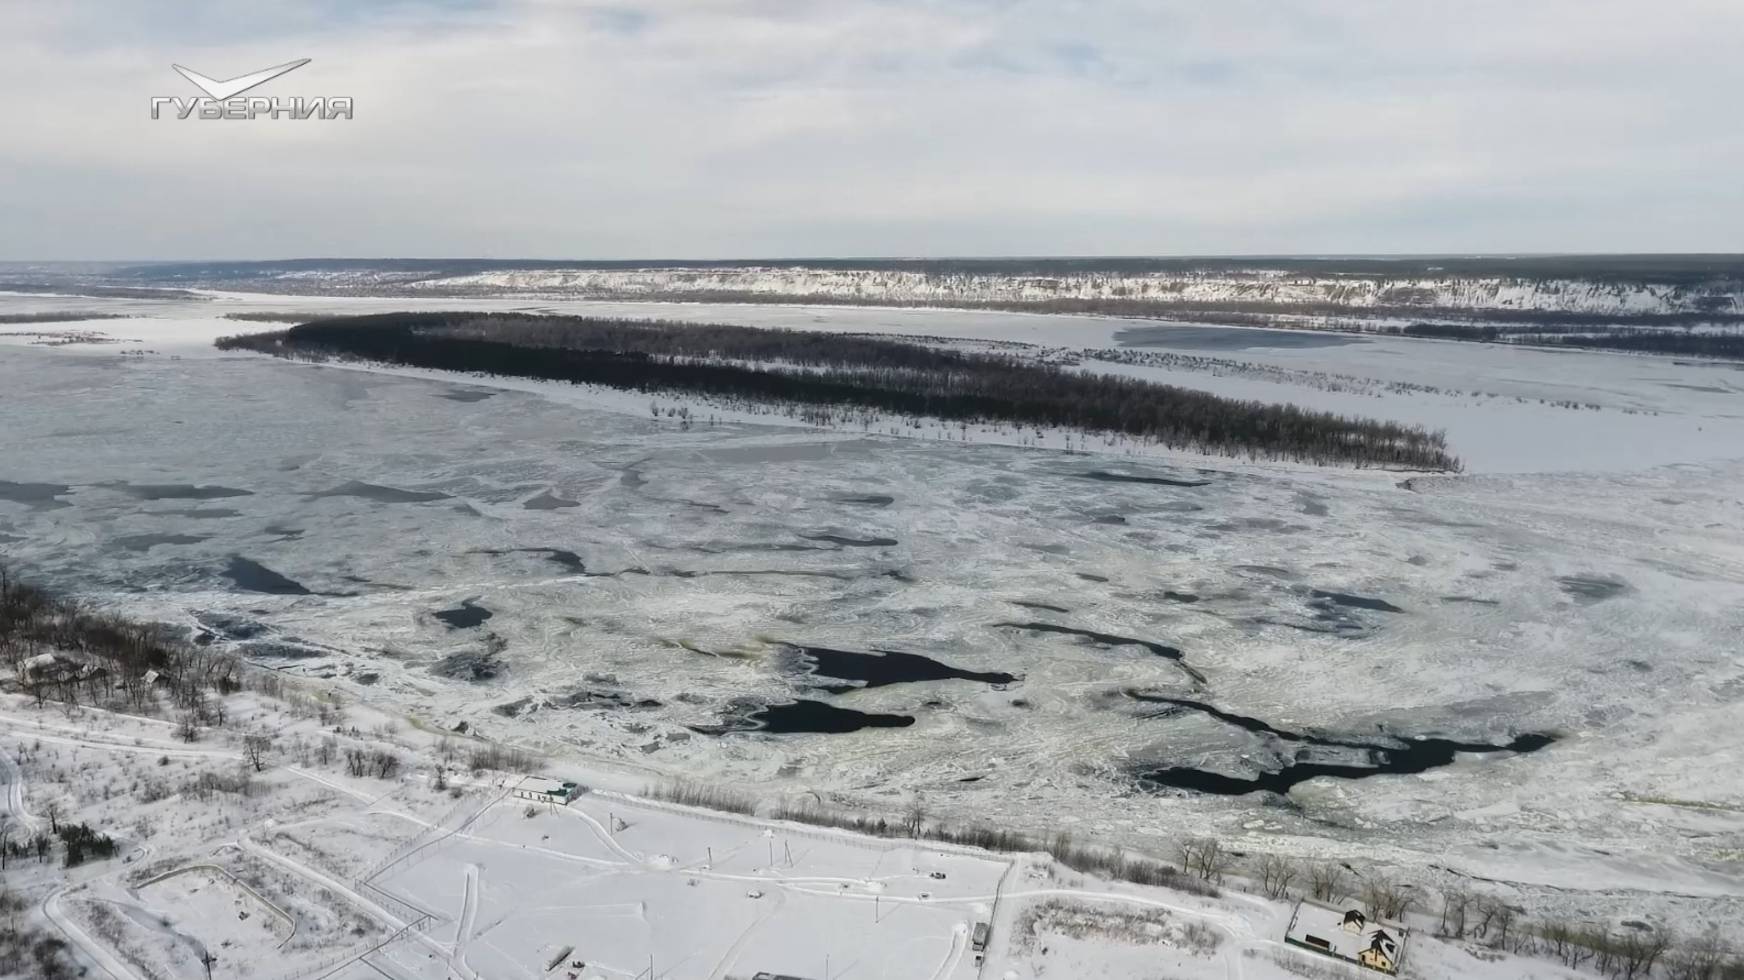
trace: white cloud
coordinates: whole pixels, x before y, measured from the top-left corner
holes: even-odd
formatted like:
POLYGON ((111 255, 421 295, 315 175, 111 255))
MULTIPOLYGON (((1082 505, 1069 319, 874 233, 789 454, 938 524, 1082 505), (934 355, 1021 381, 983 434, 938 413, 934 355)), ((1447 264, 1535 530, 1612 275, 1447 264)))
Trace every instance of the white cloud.
POLYGON ((1614 0, 1468 0, 1458 5, 1396 0, 1198 2, 986 0, 650 0, 646 2, 246 3, 153 4, 108 0, 56 5, 0 0, 0 81, 10 93, 0 124, 0 258, 375 255, 633 256, 1744 249, 1744 139, 1734 105, 1744 86, 1744 7, 1728 0, 1671 0, 1650 8, 1614 0), (182 122, 147 118, 149 96, 192 93, 170 62, 222 77, 306 56, 315 60, 259 94, 353 95, 358 117, 350 122, 182 122))

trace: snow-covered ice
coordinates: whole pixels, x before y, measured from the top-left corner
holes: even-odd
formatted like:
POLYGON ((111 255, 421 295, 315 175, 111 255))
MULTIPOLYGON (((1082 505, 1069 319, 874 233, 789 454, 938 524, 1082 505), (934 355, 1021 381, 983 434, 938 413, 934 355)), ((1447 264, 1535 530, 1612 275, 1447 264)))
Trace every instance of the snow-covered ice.
MULTIPOLYGON (((1214 390, 1443 426, 1469 473, 1434 478, 1221 460, 1089 442, 1073 453, 1015 445, 1015 434, 925 426, 906 435, 808 429, 784 418, 729 415, 685 429, 637 396, 548 385, 308 366, 210 351, 209 337, 265 327, 213 318, 233 309, 354 311, 408 308, 412 300, 247 297, 179 305, 163 317, 32 326, 101 331, 143 343, 0 349, 0 482, 0 540, 6 559, 95 603, 233 640, 260 662, 327 679, 367 702, 448 729, 459 723, 628 776, 695 775, 786 799, 816 798, 898 813, 918 795, 932 813, 1131 845, 1162 854, 1182 835, 1214 831, 1237 847, 1358 860, 1429 884, 1478 880, 1537 912, 1671 916, 1744 928, 1744 802, 1739 785, 1744 616, 1743 386, 1729 365, 1376 338, 1312 347, 1265 346, 1239 329, 1214 352, 1184 335, 1181 350, 1263 366, 1437 387, 1364 393, 1205 371, 1107 365, 1214 390), (1275 764, 1291 746, 1194 711, 1159 712, 1127 695, 1133 690, 1192 698, 1281 729, 1350 736, 1377 730, 1500 743, 1521 732, 1553 732, 1559 741, 1531 755, 1469 755, 1420 775, 1304 782, 1284 802, 1144 790, 1135 773, 1181 764, 1237 775, 1275 764), (923 654, 964 670, 1020 675, 1008 686, 953 679, 821 695, 783 644, 923 654), (799 697, 915 719, 912 725, 835 735, 701 734, 753 706, 799 697), (1176 647, 1205 685, 1145 647, 1026 627, 1037 624, 1176 647), (458 629, 435 615, 469 603, 491 615, 458 629), (1094 478, 1096 472, 1175 479, 1184 486, 1094 478), (1396 607, 1327 606, 1326 592, 1396 607)), ((929 311, 562 303, 541 308, 1028 342, 1071 350, 1113 346, 1130 320, 929 311)), ((431 306, 505 309, 527 301, 430 301, 431 306)))

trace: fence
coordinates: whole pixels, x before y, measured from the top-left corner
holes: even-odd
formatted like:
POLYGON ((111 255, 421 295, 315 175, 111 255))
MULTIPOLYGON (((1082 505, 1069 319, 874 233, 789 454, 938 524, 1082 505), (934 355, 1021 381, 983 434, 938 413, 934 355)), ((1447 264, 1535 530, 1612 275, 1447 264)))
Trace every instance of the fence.
POLYGON ((331 976, 350 964, 414 935, 424 933, 434 922, 426 914, 405 925, 381 940, 367 940, 357 945, 336 951, 279 976, 274 980, 304 980, 308 978, 323 978, 331 976))
POLYGON ((366 880, 356 879, 353 884, 357 891, 384 908, 401 920, 412 922, 421 919, 438 920, 444 917, 414 904, 382 889, 366 880))
POLYGON ((493 805, 505 797, 504 793, 489 799, 476 811, 451 828, 447 826, 457 815, 471 806, 476 801, 469 797, 461 800, 434 823, 400 844, 377 864, 358 876, 358 880, 370 881, 389 871, 405 866, 422 849, 468 827, 493 805))

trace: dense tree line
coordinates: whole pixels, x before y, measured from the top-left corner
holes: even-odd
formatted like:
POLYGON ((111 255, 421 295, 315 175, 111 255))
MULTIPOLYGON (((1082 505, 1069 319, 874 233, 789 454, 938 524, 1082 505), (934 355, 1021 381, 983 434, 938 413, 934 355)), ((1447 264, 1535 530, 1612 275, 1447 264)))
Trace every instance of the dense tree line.
POLYGON ((1126 377, 1072 371, 1001 355, 963 354, 889 340, 815 332, 570 317, 535 318, 481 314, 387 314, 322 320, 278 332, 219 340, 223 349, 250 349, 283 356, 353 358, 434 369, 591 384, 641 391, 671 391, 804 405, 838 405, 972 423, 1005 423, 1122 434, 1180 449, 1261 458, 1442 470, 1459 468, 1439 432, 1267 403, 1237 400, 1126 377))
POLYGON ((1547 345, 1673 355, 1696 356, 1720 359, 1744 360, 1744 334, 1704 334, 1657 331, 1630 331, 1588 335, 1569 335, 1535 338, 1527 342, 1547 345))
POLYGON ((1613 328, 1596 330, 1590 322, 1576 325, 1507 326, 1432 322, 1418 322, 1384 331, 1404 336, 1494 343, 1505 343, 1706 357, 1720 359, 1744 359, 1744 333, 1698 333, 1682 330, 1613 328))
POLYGON ((200 724, 209 723, 208 713, 219 709, 207 701, 207 691, 226 693, 240 687, 240 665, 233 656, 187 642, 171 630, 157 624, 135 622, 85 609, 78 602, 19 579, 0 565, 0 662, 13 672, 17 688, 41 703, 112 705, 137 712, 156 708, 160 692, 200 724))
POLYGON ((300 273, 364 273, 440 277, 507 271, 546 270, 730 270, 752 268, 798 268, 840 271, 888 271, 933 275, 1036 276, 1177 274, 1236 275, 1368 276, 1399 279, 1442 278, 1505 278, 1517 281, 1580 279, 1625 285, 1724 286, 1744 281, 1744 257, 1734 254, 1688 254, 1392 257, 1385 258, 1280 256, 1246 258, 1216 257, 838 258, 774 257, 709 260, 559 260, 462 258, 369 259, 315 258, 257 261, 152 263, 115 270, 115 276, 153 282, 228 282, 269 279, 300 273))
POLYGON ((58 835, 65 845, 65 867, 74 867, 89 859, 106 859, 114 856, 117 848, 113 838, 97 831, 86 824, 73 824, 59 826, 58 835))
POLYGON ((51 312, 0 314, 0 324, 30 324, 102 319, 114 319, 129 318, 126 314, 107 313, 87 311, 65 311, 63 312, 51 312))

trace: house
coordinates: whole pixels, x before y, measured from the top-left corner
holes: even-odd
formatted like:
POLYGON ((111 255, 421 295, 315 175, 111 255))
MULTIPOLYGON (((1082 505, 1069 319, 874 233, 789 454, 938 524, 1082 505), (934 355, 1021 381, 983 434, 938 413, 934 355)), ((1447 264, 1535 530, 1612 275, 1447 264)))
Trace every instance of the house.
POLYGON ((59 671, 59 660, 54 653, 42 653, 23 660, 20 665, 25 676, 32 679, 48 676, 52 676, 59 671))
POLYGON ((562 781, 540 776, 525 776, 511 786, 511 792, 516 797, 537 802, 551 803, 559 805, 568 805, 579 792, 580 788, 576 782, 562 781))
POLYGON ((1360 908, 1334 906, 1306 898, 1298 903, 1287 930, 1285 940, 1288 944, 1338 958, 1385 974, 1396 974, 1403 957, 1409 931, 1401 924, 1369 916, 1360 908))

